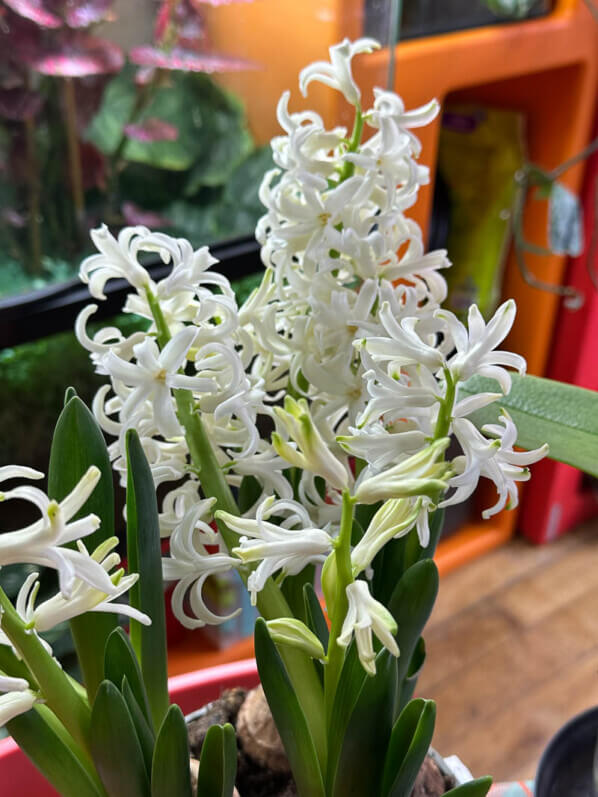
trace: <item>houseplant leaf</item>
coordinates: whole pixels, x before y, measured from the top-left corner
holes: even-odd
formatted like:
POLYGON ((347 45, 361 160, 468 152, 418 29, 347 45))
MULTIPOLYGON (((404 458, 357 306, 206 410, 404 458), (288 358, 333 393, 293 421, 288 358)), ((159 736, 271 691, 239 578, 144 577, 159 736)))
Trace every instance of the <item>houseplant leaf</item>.
POLYGON ((99 686, 93 706, 91 722, 91 748, 93 759, 102 781, 111 797, 150 797, 150 785, 139 740, 130 714, 123 696, 112 682, 105 680, 99 686))
POLYGON ((320 640, 325 650, 328 646, 329 634, 328 626, 314 588, 311 583, 306 583, 303 588, 303 594, 305 609, 306 624, 316 635, 320 640))
MULTIPOLYGON (((495 404, 474 413, 469 417, 479 428, 488 423, 495 423, 499 414, 500 407, 504 407, 512 417, 518 429, 517 445, 530 450, 548 442, 550 458, 572 465, 594 476, 598 476, 598 393, 568 384, 532 376, 512 374, 512 387, 510 393, 495 404)), ((494 380, 478 376, 474 376, 461 386, 459 394, 461 398, 483 391, 496 392, 496 384, 494 380)))
POLYGON ((307 722, 278 651, 270 636, 265 621, 259 617, 255 626, 255 654, 261 682, 277 728, 284 745, 300 797, 324 797, 324 786, 315 746, 307 722))
POLYGON ((424 638, 420 637, 417 643, 414 651, 405 677, 400 685, 400 692, 395 714, 397 716, 412 698, 417 684, 418 679, 426 659, 426 648, 424 638))
POLYGON ((460 785, 445 793, 444 797, 484 797, 488 792, 492 784, 492 778, 488 776, 485 776, 460 785))
POLYGON ((409 702, 401 713, 393 728, 385 758, 381 795, 385 797, 402 797, 411 793, 415 780, 428 751, 434 730, 436 708, 433 701, 419 699, 409 702))
POLYGON ((82 751, 49 709, 43 705, 37 705, 33 710, 14 718, 8 723, 7 728, 14 740, 56 790, 64 797, 105 797, 105 792, 89 759, 82 755, 82 751))
POLYGON ((214 725, 209 728, 202 747, 198 777, 197 797, 232 797, 236 777, 237 763, 237 747, 235 733, 233 727, 228 723, 223 726, 219 725, 214 725))
POLYGON ((192 793, 189 761, 190 757, 186 723, 180 708, 176 705, 171 705, 167 712, 157 735, 152 763, 151 780, 151 791, 152 797, 161 797, 170 794, 180 797, 191 797, 192 793))
MULTIPOLYGON (((60 501, 72 490, 90 466, 94 465, 100 469, 101 477, 95 489, 77 517, 92 513, 97 515, 101 522, 99 529, 85 539, 85 545, 91 553, 100 543, 114 535, 114 495, 111 464, 103 435, 91 412, 70 388, 66 396, 66 403, 57 421, 52 442, 48 472, 48 493, 50 497, 60 501)), ((85 684, 91 701, 103 676, 102 664, 105 644, 108 636, 119 624, 115 615, 97 612, 87 614, 71 619, 70 625, 85 684)))
POLYGON ((144 682, 148 696, 154 728, 159 728, 169 705, 167 681, 167 660, 164 600, 161 561, 160 536, 156 494, 151 472, 136 431, 130 428, 126 433, 127 467, 127 545, 129 570, 141 574, 139 579, 129 591, 131 605, 148 615, 152 620, 151 626, 144 626, 132 619, 130 623, 130 639, 140 663, 144 682))
POLYGON ((123 676, 121 687, 122 694, 132 719, 141 748, 146 769, 149 777, 151 774, 155 740, 153 730, 150 723, 146 718, 135 697, 126 676, 123 676))
POLYGON ((394 657, 384 648, 376 658, 376 675, 366 676, 343 734, 342 743, 335 770, 330 770, 329 790, 332 797, 344 797, 349 794, 359 797, 370 797, 378 792, 383 770, 384 760, 392 728, 395 701, 397 696, 397 670, 394 657))
POLYGON ((117 628, 112 632, 107 641, 104 656, 104 677, 120 688, 124 676, 126 677, 129 687, 146 720, 151 724, 151 716, 148 699, 139 664, 129 639, 123 629, 117 628))
POLYGON ((400 652, 397 669, 400 689, 407 674, 413 654, 423 629, 432 611, 438 591, 439 580, 437 567, 432 559, 426 559, 411 566, 403 575, 396 586, 387 607, 397 623, 398 630, 396 636, 400 652))

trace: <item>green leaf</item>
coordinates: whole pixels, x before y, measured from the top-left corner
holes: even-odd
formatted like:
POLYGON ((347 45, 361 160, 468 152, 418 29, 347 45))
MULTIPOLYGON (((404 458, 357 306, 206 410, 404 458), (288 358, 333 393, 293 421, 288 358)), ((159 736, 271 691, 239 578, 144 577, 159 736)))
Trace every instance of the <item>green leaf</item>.
POLYGON ((436 709, 433 701, 419 699, 409 702, 401 713, 393 728, 386 755, 381 793, 382 797, 401 797, 411 794, 417 775, 426 756, 430 745, 434 729, 436 709))
POLYGON ((43 705, 37 705, 34 709, 11 720, 7 725, 7 729, 15 741, 54 788, 64 797, 105 797, 105 792, 89 760, 85 760, 81 750, 48 708, 43 705))
POLYGON ((131 121, 137 98, 137 88, 134 83, 135 67, 127 66, 115 77, 108 83, 104 91, 101 104, 97 112, 92 119, 85 133, 85 138, 90 141, 102 152, 106 155, 114 155, 122 139, 124 126, 131 121))
POLYGON ((186 723, 180 708, 176 705, 171 705, 164 719, 157 736, 152 764, 151 783, 151 791, 152 797, 163 797, 170 794, 180 797, 191 797, 192 793, 190 767, 190 757, 186 723))
POLYGON ((248 475, 243 477, 239 488, 237 501, 240 513, 243 514, 253 506, 258 500, 263 492, 260 484, 254 476, 248 475))
POLYGON ((281 658, 270 636, 265 621, 258 617, 255 628, 255 653, 260 679, 276 725, 286 751, 300 797, 324 797, 324 787, 315 746, 306 720, 281 658))
POLYGON ((368 797, 378 794, 382 775, 385 756, 392 728, 394 707, 397 696, 397 670, 394 658, 385 648, 376 657, 376 674, 365 678, 346 727, 338 760, 335 770, 330 772, 331 778, 329 790, 332 797, 345 797, 350 794, 356 797, 368 797))
POLYGON ((112 632, 106 643, 104 658, 104 677, 113 682, 118 689, 122 682, 123 677, 125 677, 137 703, 148 723, 152 722, 148 698, 138 661, 130 641, 123 629, 119 627, 112 632))
POLYGON ((303 588, 304 609, 307 625, 316 635, 320 640, 325 650, 328 648, 329 632, 328 626, 321 607, 320 603, 312 583, 306 583, 303 588))
MULTIPOLYGON (((598 393, 575 386, 534 376, 512 374, 512 389, 508 395, 495 404, 474 413, 469 417, 479 429, 486 423, 496 423, 501 406, 509 412, 518 429, 517 445, 529 450, 548 443, 550 458, 576 467, 598 478, 598 393)), ((491 379, 475 376, 459 387, 460 398, 486 391, 497 392, 497 383, 491 379)))
POLYGON ((485 776, 468 782, 456 787, 445 793, 444 797, 484 797, 488 792, 492 784, 492 778, 489 776, 485 776))
POLYGON ((122 694, 132 719, 141 748, 148 778, 151 774, 155 740, 154 734, 149 721, 145 717, 133 692, 129 684, 127 677, 123 676, 121 687, 122 694))
POLYGON ((150 797, 150 786, 141 748, 134 724, 123 696, 111 681, 105 680, 99 686, 92 710, 91 727, 91 748, 94 761, 101 779, 111 797, 150 797))
POLYGON ((304 612, 304 586, 313 585, 315 573, 315 566, 311 564, 305 567, 302 571, 292 576, 286 576, 281 586, 281 590, 288 604, 293 616, 305 623, 306 618, 304 612))
POLYGON ((126 434, 127 462, 127 546, 129 570, 140 574, 140 578, 129 592, 131 605, 148 615, 152 621, 151 626, 144 626, 131 618, 130 624, 130 640, 139 660, 155 729, 159 728, 168 709, 169 703, 167 680, 167 659, 164 600, 161 561, 160 535, 156 494, 150 469, 136 431, 130 428, 126 434))
POLYGON ((396 717, 412 698, 426 658, 426 649, 423 637, 420 637, 417 643, 409 665, 407 673, 400 687, 400 693, 396 711, 396 717))
MULTIPOLYGON (((90 553, 101 543, 114 535, 114 495, 111 465, 104 437, 93 415, 81 400, 70 389, 66 395, 67 401, 57 421, 52 442, 48 475, 48 492, 50 497, 60 501, 72 490, 90 466, 94 465, 100 469, 101 477, 94 491, 77 517, 93 513, 100 518, 101 524, 98 530, 83 540, 90 553)), ((112 614, 89 612, 71 620, 70 625, 85 684, 91 701, 103 676, 102 666, 104 649, 107 637, 118 624, 116 616, 112 614)))
POLYGON ((407 570, 397 584, 388 604, 388 608, 397 623, 398 630, 396 636, 400 652, 397 669, 400 689, 408 672, 413 654, 424 627, 432 611, 438 591, 439 580, 437 568, 433 560, 427 559, 413 565, 407 570))
POLYGON ((231 724, 214 725, 209 728, 202 747, 198 777, 197 797, 232 797, 235 783, 237 767, 237 747, 235 733, 231 724))

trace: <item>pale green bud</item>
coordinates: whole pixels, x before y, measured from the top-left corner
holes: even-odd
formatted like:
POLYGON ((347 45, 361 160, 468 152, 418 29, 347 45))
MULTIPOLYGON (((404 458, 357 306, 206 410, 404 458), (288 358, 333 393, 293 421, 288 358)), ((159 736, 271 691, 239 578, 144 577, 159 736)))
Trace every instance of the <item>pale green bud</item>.
POLYGON ((371 504, 393 498, 403 498, 413 496, 421 496, 436 497, 448 488, 448 481, 453 474, 451 466, 443 461, 439 461, 449 444, 449 438, 443 438, 435 441, 421 451, 380 473, 361 479, 354 493, 354 497, 358 503, 371 504))
POLYGON ((354 577, 364 570, 369 567, 375 556, 390 540, 407 534, 416 522, 421 503, 420 501, 413 502, 406 498, 400 499, 391 499, 385 502, 372 519, 365 533, 353 550, 351 556, 354 577))
POLYGON ((272 435, 272 444, 277 454, 292 465, 320 476, 328 483, 340 491, 349 486, 349 473, 347 468, 330 450, 314 423, 306 401, 302 399, 296 400, 289 396, 285 396, 284 408, 274 407, 274 412, 292 441, 296 444, 296 448, 286 441, 276 431, 272 435))
POLYGON ((311 657, 317 659, 323 659, 325 656, 325 652, 321 642, 318 638, 304 623, 297 619, 285 617, 267 621, 267 626, 272 640, 278 645, 285 645, 299 649, 311 657))

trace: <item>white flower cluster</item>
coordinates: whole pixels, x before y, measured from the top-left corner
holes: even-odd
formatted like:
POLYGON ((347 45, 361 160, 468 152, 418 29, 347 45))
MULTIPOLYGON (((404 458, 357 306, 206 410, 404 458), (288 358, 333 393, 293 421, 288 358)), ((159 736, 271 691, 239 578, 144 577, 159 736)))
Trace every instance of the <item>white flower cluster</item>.
MULTIPOLYGON (((50 630, 63 622, 89 611, 112 612, 129 616, 145 624, 150 622, 148 617, 126 604, 115 603, 114 599, 125 593, 139 579, 137 574, 124 575, 124 569, 113 570, 120 564, 120 557, 114 550, 118 542, 117 537, 109 538, 90 554, 81 540, 99 528, 99 518, 91 514, 76 520, 71 520, 84 505, 98 482, 100 471, 92 466, 69 494, 60 502, 51 499, 39 488, 25 484, 0 493, 0 501, 21 500, 32 504, 40 511, 40 518, 25 528, 0 532, 0 567, 17 563, 37 565, 56 569, 59 580, 60 591, 36 607, 35 603, 39 588, 38 573, 30 573, 19 591, 15 608, 31 633, 36 634, 50 630), (77 549, 64 546, 76 541, 77 549)), ((25 679, 5 676, 0 671, 0 692, 6 692, 0 699, 0 726, 31 708, 38 698, 25 679)), ((37 480, 43 478, 44 473, 22 466, 0 466, 0 483, 16 479, 37 480)), ((13 647, 8 636, 0 629, 0 645, 13 647)), ((53 653, 47 642, 40 640, 48 652, 53 653)), ((19 659, 21 652, 13 649, 19 659)))
MULTIPOLYGON (((478 431, 468 417, 510 390, 509 367, 523 373, 526 363, 515 354, 497 350, 514 323, 515 303, 505 302, 487 324, 474 305, 466 325, 440 306, 448 291, 441 270, 449 266, 445 251, 425 252, 420 227, 404 215, 429 177, 427 169, 417 163, 421 145, 411 130, 429 123, 439 111, 436 101, 410 112, 396 94, 376 88, 372 107, 365 111, 351 69, 352 58, 377 46, 371 39, 331 47, 331 62, 311 64, 299 77, 302 91, 317 80, 341 92, 355 108, 355 129, 326 129, 318 113, 290 113, 288 92, 280 100, 276 114, 285 133, 271 142, 275 165, 263 180, 259 194, 267 210, 257 229, 265 271, 261 285, 239 308, 228 280, 209 269, 215 262, 207 250, 140 227, 123 230, 116 241, 104 226, 91 235, 100 253, 84 261, 80 274, 100 300, 108 278, 123 277, 134 289, 123 309, 149 319, 148 331, 125 338, 113 327, 89 337, 85 327, 96 306, 85 309, 77 324, 78 339, 89 349, 98 371, 111 377, 93 405, 102 428, 116 438, 110 450, 116 468, 125 474, 124 433, 131 425, 138 429, 156 484, 173 483, 160 511, 162 534, 171 537, 171 557, 164 562, 165 577, 180 580, 174 598, 175 613, 189 626, 220 620, 206 606, 200 593, 208 573, 246 567, 253 599, 273 572, 293 573, 328 556, 339 528, 343 490, 363 504, 389 501, 352 554, 354 575, 366 571, 383 543, 416 527, 423 546, 429 541, 428 512, 467 499, 482 476, 495 482, 499 498, 486 517, 517 503, 517 484, 530 476, 526 467, 546 452, 515 453, 516 428, 505 412, 500 423, 478 431), (233 489, 252 483, 255 497, 241 517, 219 512, 219 519, 242 537, 228 553, 211 527, 213 503, 194 458, 184 406, 200 419, 223 475, 233 489), (477 373, 497 380, 497 391, 461 398, 460 384, 477 373), (157 253, 173 270, 157 284, 143 265, 143 253, 157 253), (462 452, 447 462, 446 450, 452 436, 462 452), (258 434, 259 419, 274 430, 270 440, 258 434), (194 617, 185 610, 186 594, 194 617)), ((371 668, 371 630, 395 653, 380 625, 388 614, 374 609, 366 581, 348 591, 350 609, 341 639, 348 644, 354 625, 364 662, 371 668)))

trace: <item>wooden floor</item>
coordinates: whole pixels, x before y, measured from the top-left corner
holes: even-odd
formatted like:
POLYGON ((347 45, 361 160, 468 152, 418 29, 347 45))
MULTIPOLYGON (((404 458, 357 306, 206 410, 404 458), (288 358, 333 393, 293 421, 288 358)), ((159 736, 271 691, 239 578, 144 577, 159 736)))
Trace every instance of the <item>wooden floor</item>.
POLYGON ((497 780, 514 780, 533 777, 540 754, 551 736, 570 716, 598 703, 598 523, 594 522, 550 545, 535 548, 519 539, 441 579, 439 598, 425 635, 428 657, 417 691, 419 695, 437 700, 437 725, 433 745, 445 756, 456 752, 476 775, 491 774, 497 780))

